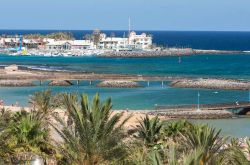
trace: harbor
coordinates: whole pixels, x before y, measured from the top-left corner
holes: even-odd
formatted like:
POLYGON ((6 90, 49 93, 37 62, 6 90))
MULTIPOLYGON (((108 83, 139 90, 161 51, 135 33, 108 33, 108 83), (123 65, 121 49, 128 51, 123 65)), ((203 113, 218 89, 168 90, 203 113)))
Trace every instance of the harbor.
POLYGON ((161 46, 156 43, 153 43, 153 38, 151 34, 147 34, 143 32, 140 35, 133 31, 124 32, 123 36, 117 36, 113 33, 108 35, 97 28, 91 34, 87 34, 80 40, 74 38, 72 33, 65 32, 61 32, 53 33, 45 35, 36 34, 18 35, 20 34, 12 35, 7 35, 3 34, 0 37, 0 54, 6 54, 16 56, 26 55, 31 56, 39 56, 56 57, 61 56, 65 57, 74 56, 88 56, 109 57, 113 57, 117 58, 122 57, 134 58, 149 57, 157 57, 180 56, 221 54, 227 55, 228 54, 244 54, 248 55, 250 51, 236 50, 217 50, 195 49, 191 47, 167 47, 161 46))

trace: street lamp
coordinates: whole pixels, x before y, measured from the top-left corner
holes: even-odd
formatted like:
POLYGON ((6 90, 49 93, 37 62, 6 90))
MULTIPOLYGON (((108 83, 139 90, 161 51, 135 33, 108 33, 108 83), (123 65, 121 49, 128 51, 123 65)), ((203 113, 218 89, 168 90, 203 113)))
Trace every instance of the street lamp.
POLYGON ((158 104, 155 104, 155 109, 157 113, 158 111, 158 107, 157 109, 158 104))
POLYGON ((197 99, 197 111, 200 111, 200 94, 198 90, 197 99))
POLYGON ((248 100, 250 103, 250 88, 248 91, 248 100))

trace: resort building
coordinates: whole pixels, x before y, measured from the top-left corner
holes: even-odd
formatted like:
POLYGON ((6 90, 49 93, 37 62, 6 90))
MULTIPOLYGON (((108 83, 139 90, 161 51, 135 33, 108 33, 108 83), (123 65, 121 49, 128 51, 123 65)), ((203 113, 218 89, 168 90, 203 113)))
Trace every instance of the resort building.
POLYGON ((43 40, 37 39, 27 39, 19 40, 21 39, 17 37, 9 38, 2 37, 1 39, 0 37, 0 46, 3 47, 8 48, 12 48, 19 47, 21 42, 22 44, 22 46, 28 48, 39 48, 39 46, 44 45, 43 40))
POLYGON ((120 51, 128 50, 128 39, 126 38, 110 37, 106 37, 108 38, 102 38, 98 45, 98 49, 106 49, 120 51))
POLYGON ((137 35, 134 31, 130 33, 128 38, 114 37, 107 37, 106 34, 101 34, 100 41, 98 45, 98 49, 104 49, 120 51, 137 50, 143 50, 150 49, 152 45, 152 37, 147 35, 145 34, 147 33, 142 33, 141 35, 137 35))
POLYGON ((89 40, 61 40, 59 41, 51 41, 47 44, 46 45, 46 49, 51 50, 80 50, 93 49, 94 47, 94 43, 89 40))
POLYGON ((55 51, 60 50, 94 50, 121 51, 146 50, 151 48, 152 44, 152 37, 144 33, 139 35, 135 33, 137 32, 132 31, 127 37, 116 37, 108 36, 104 33, 100 33, 98 37, 98 34, 93 40, 93 36, 88 39, 82 40, 57 40, 50 38, 40 38, 28 39, 24 38, 20 35, 6 36, 0 38, 0 47, 5 48, 19 50, 23 48, 34 49, 39 49, 43 50, 43 49, 55 51))
POLYGON ((145 33, 143 33, 139 35, 135 34, 137 33, 133 31, 131 33, 130 31, 129 38, 129 45, 134 49, 140 49, 144 50, 146 49, 150 49, 152 45, 152 36, 150 36, 145 33))

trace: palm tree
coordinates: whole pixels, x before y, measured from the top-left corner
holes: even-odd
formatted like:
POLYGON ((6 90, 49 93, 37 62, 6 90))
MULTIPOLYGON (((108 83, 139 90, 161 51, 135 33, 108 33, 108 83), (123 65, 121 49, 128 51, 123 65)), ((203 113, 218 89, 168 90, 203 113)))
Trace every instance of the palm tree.
POLYGON ((160 120, 158 116, 155 117, 151 119, 150 120, 147 114, 146 117, 140 121, 139 120, 139 125, 137 126, 137 130, 139 133, 139 138, 143 139, 144 143, 146 146, 150 146, 155 145, 160 138, 160 134, 162 126, 163 126, 161 121, 160 120))
POLYGON ((91 35, 89 34, 85 34, 83 38, 83 39, 87 40, 91 40, 91 35))
POLYGON ((5 131, 8 126, 8 125, 11 120, 11 115, 10 111, 5 109, 6 108, 2 108, 0 112, 0 164, 6 164, 10 163, 10 154, 13 153, 13 149, 9 147, 6 143, 6 139, 8 139, 8 135, 7 137, 5 131))
POLYGON ((94 43, 94 45, 96 45, 97 46, 101 38, 101 30, 97 29, 95 29, 92 34, 92 39, 94 43))
POLYGON ((181 134, 182 138, 181 144, 183 145, 184 149, 187 153, 192 151, 196 156, 196 159, 198 154, 199 159, 198 159, 201 165, 204 164, 208 163, 208 164, 215 161, 217 157, 220 152, 221 147, 225 144, 226 139, 219 136, 221 131, 217 131, 213 128, 208 127, 210 126, 204 125, 194 125, 193 128, 186 132, 181 134))
POLYGON ((45 122, 47 122, 51 116, 54 112, 54 111, 59 105, 60 99, 58 102, 59 97, 53 96, 50 90, 46 90, 41 92, 36 92, 30 99, 29 103, 31 104, 32 108, 32 110, 37 112, 37 116, 38 115, 41 121, 43 117, 45 120, 45 122))
POLYGON ((60 124, 56 125, 54 123, 53 126, 57 132, 63 140, 63 143, 58 143, 58 149, 62 156, 64 157, 61 159, 69 164, 82 165, 90 165, 99 164, 104 162, 108 160, 117 160, 122 159, 125 153, 125 149, 122 142, 123 136, 122 128, 128 118, 121 121, 122 113, 111 114, 111 110, 112 106, 111 99, 107 99, 107 100, 101 104, 99 94, 96 94, 93 99, 92 104, 90 104, 87 95, 80 95, 80 102, 78 102, 77 94, 63 94, 63 100, 64 106, 68 114, 68 118, 72 120, 73 124, 69 127, 67 125, 64 120, 59 117, 55 117, 56 121, 60 124))
POLYGON ((132 143, 129 143, 127 147, 128 152, 129 154, 126 159, 125 164, 134 165, 160 165, 164 164, 162 158, 161 152, 157 149, 152 148, 146 148, 144 144, 139 141, 132 141, 132 143))
MULTIPOLYGON (((248 157, 246 156, 250 154, 248 152, 250 148, 249 146, 246 148, 242 147, 243 143, 238 139, 232 138, 229 144, 226 145, 225 149, 221 152, 220 159, 221 164, 225 164, 240 165, 249 165, 250 163, 250 161, 246 158, 248 157)), ((248 144, 248 141, 245 142, 248 144)))
POLYGON ((45 158, 52 155, 52 147, 50 143, 49 129, 48 128, 42 121, 37 118, 37 114, 33 112, 29 113, 20 113, 16 114, 13 116, 13 120, 9 123, 9 126, 5 129, 6 143, 10 149, 11 148, 12 148, 12 152, 10 155, 12 162, 20 163, 29 159, 31 159, 32 156, 37 155, 41 156, 45 158))
POLYGON ((165 125, 163 133, 164 136, 168 137, 173 138, 174 141, 175 139, 175 138, 179 136, 180 133, 184 133, 185 135, 185 132, 190 131, 188 130, 192 129, 193 126, 194 125, 189 122, 185 120, 179 120, 177 121, 167 122, 165 125))
POLYGON ((10 111, 7 109, 5 109, 4 107, 0 109, 0 131, 2 131, 7 127, 9 122, 10 122, 12 116, 10 111))

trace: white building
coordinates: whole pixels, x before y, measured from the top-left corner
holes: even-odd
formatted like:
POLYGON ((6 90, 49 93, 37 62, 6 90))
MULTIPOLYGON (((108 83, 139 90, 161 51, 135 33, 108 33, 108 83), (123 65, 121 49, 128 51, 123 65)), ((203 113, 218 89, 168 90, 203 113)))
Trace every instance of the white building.
POLYGON ((143 33, 139 35, 137 35, 134 31, 130 33, 128 37, 107 37, 107 35, 103 33, 100 34, 100 39, 99 41, 95 46, 94 41, 90 40, 62 40, 44 39, 43 43, 47 43, 44 47, 48 50, 73 50, 98 49, 105 50, 122 51, 143 50, 150 49, 152 45, 152 37, 143 33))
POLYGON ((134 32, 131 32, 128 38, 112 37, 106 37, 106 34, 101 34, 100 41, 98 45, 98 49, 107 49, 119 51, 131 50, 136 49, 141 50, 150 49, 152 45, 152 37, 147 35, 144 33, 140 34, 142 35, 138 35, 134 32))
POLYGON ((93 49, 94 47, 94 43, 89 40, 63 40, 57 41, 53 40, 55 41, 50 40, 49 43, 46 44, 46 49, 51 50, 80 50, 93 49))
POLYGON ((143 33, 139 35, 135 34, 137 33, 133 31, 129 34, 129 44, 132 48, 136 49, 140 49, 144 50, 146 49, 150 49, 152 45, 152 37, 148 35, 145 33, 143 33))
POLYGON ((102 38, 99 43, 98 45, 98 49, 108 49, 112 50, 121 51, 128 50, 128 38, 124 38, 112 37, 108 37, 106 38, 102 38))
POLYGON ((19 47, 21 42, 23 42, 22 43, 22 47, 33 48, 37 48, 42 45, 43 45, 43 41, 39 39, 24 39, 21 41, 20 38, 16 37, 10 38, 9 36, 8 38, 4 37, 2 38, 0 38, 0 46, 3 47, 13 47, 11 48, 19 47))

